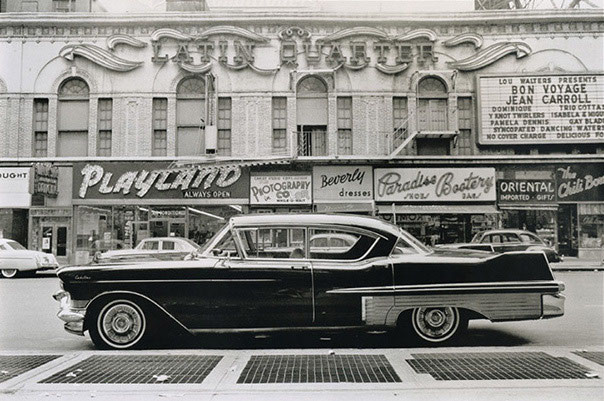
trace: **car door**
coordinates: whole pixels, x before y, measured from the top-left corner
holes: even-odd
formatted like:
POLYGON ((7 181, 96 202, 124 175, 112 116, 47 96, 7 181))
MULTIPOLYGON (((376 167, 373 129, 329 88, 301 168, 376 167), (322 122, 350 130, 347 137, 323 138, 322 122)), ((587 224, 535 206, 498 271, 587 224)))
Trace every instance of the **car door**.
POLYGON ((484 236, 481 242, 484 243, 490 243, 492 246, 495 252, 505 252, 504 247, 502 236, 501 234, 489 234, 484 236))
POLYGON ((313 237, 324 236, 329 233, 330 238, 328 248, 322 247, 310 247, 310 257, 313 275, 315 312, 314 321, 315 326, 357 326, 363 324, 362 294, 342 291, 361 287, 384 286, 392 285, 393 281, 392 265, 387 258, 380 259, 376 258, 368 260, 364 258, 379 239, 370 233, 348 231, 344 229, 322 228, 317 227, 311 229, 309 233, 312 242, 323 245, 323 242, 312 241, 313 237))
POLYGON ((508 252, 521 251, 526 249, 528 247, 523 243, 521 242, 519 237, 514 233, 502 233, 503 243, 503 252, 508 252))
POLYGON ((222 259, 215 272, 212 293, 214 308, 213 319, 219 327, 247 327, 251 328, 290 327, 301 327, 311 325, 313 316, 312 297, 312 281, 311 266, 306 254, 306 229, 302 227, 273 227, 267 228, 243 227, 235 230, 242 253, 241 257, 234 258, 228 255, 222 259))

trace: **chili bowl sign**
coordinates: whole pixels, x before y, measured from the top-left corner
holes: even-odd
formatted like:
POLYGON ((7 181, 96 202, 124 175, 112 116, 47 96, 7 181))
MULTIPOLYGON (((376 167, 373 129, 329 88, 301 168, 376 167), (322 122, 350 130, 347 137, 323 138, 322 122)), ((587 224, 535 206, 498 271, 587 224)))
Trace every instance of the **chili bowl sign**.
POLYGON ((590 164, 564 165, 556 169, 557 198, 560 203, 571 202, 602 202, 604 199, 604 163, 600 164, 590 164))
POLYGON ((223 167, 213 166, 196 166, 176 169, 170 168, 169 163, 155 162, 108 162, 104 163, 74 163, 73 198, 75 203, 85 200, 147 200, 151 199, 170 200, 180 199, 194 203, 204 203, 221 199, 226 200, 243 200, 247 202, 249 179, 249 172, 238 166, 227 166, 223 167))
POLYGON ((503 76, 482 76, 478 78, 479 94, 480 144, 487 144, 568 143, 583 143, 604 142, 604 74, 587 74, 554 74, 503 76))
POLYGON ((402 202, 424 202, 463 201, 467 202, 478 201, 495 201, 496 197, 495 180, 495 168, 382 168, 374 170, 375 201, 402 202))
POLYGON ((310 175, 294 175, 268 174, 266 175, 252 175, 250 179, 250 204, 254 205, 269 204, 308 204, 312 203, 311 188, 312 179, 310 175))
POLYGON ((369 166, 321 166, 313 168, 313 198, 314 202, 338 202, 373 201, 373 183, 372 168, 369 166))

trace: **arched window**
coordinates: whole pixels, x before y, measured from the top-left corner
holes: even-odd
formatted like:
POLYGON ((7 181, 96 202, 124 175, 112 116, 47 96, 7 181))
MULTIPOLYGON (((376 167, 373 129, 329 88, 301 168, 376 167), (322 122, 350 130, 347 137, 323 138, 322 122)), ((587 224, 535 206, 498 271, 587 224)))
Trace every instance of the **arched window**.
MULTIPOLYGON (((447 103, 448 95, 447 88, 444 82, 438 78, 434 77, 425 77, 418 83, 417 92, 417 129, 421 132, 443 132, 448 130, 447 103)), ((416 140, 418 155, 446 155, 450 154, 450 137, 425 137, 419 138, 416 140)))
POLYGON ((182 80, 178 85, 176 97, 177 101, 176 110, 177 131, 176 136, 176 156, 200 155, 205 153, 205 121, 206 117, 205 94, 206 89, 205 82, 202 78, 196 77, 189 77, 182 80))
POLYGON ((89 109, 89 88, 87 83, 80 78, 70 78, 61 84, 58 91, 58 111, 57 127, 58 131, 57 146, 57 156, 86 156, 88 153, 89 109))
POLYGON ((300 155, 309 156, 318 156, 327 155, 327 124, 328 120, 327 85, 321 78, 314 76, 310 76, 302 79, 297 86, 297 115, 298 149, 300 155))

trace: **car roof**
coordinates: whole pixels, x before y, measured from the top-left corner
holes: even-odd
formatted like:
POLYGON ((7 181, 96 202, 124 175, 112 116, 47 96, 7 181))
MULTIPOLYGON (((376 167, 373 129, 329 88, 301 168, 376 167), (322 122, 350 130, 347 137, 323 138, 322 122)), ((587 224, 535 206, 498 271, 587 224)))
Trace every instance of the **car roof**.
POLYGON ((179 237, 149 237, 142 239, 141 242, 144 241, 164 240, 183 240, 183 238, 179 237))
POLYGON ((489 234, 508 233, 517 233, 515 234, 526 233, 536 235, 536 234, 527 230, 515 229, 498 229, 496 230, 488 230, 481 233, 484 234, 489 234))
POLYGON ((277 225, 282 224, 286 225, 293 224, 318 225, 331 225, 352 226, 387 233, 395 236, 399 236, 399 228, 385 221, 373 217, 352 215, 334 214, 315 214, 311 213, 279 214, 270 214, 255 214, 236 216, 230 218, 230 223, 236 226, 272 225, 273 224, 277 225))

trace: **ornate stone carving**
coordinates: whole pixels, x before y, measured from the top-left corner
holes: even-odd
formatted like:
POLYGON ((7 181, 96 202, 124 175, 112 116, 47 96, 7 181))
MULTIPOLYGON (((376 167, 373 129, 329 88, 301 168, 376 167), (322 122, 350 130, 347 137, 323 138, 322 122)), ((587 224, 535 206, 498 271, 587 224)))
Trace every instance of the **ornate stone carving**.
POLYGON ((329 43, 349 37, 354 36, 370 36, 377 37, 381 39, 387 39, 388 37, 387 33, 380 29, 371 27, 356 27, 352 28, 349 28, 338 31, 330 35, 324 37, 318 40, 325 43, 329 43))
POLYGON ((127 35, 119 34, 110 36, 107 40, 107 46, 110 50, 114 50, 118 44, 125 44, 134 47, 139 48, 143 48, 147 46, 147 44, 137 39, 127 35))
POLYGON ((398 41, 408 41, 421 38, 424 38, 432 42, 437 41, 437 33, 430 29, 416 29, 401 35, 396 36, 391 40, 398 41))
POLYGON ((59 53, 60 56, 72 61, 76 55, 83 57, 98 65, 113 71, 124 72, 130 71, 137 68, 143 64, 142 62, 129 61, 119 57, 97 46, 86 44, 81 44, 79 45, 68 45, 62 48, 59 53))
POLYGON ((480 34, 474 33, 465 33, 456 36, 448 40, 443 43, 445 46, 450 47, 456 46, 460 44, 466 43, 470 43, 474 45, 474 48, 480 48, 483 43, 483 38, 480 34))
POLYGON ((449 67, 464 71, 473 71, 484 67, 495 62, 505 56, 511 53, 516 53, 516 58, 521 58, 530 54, 532 50, 525 42, 501 42, 490 46, 469 57, 462 60, 448 63, 449 67))

